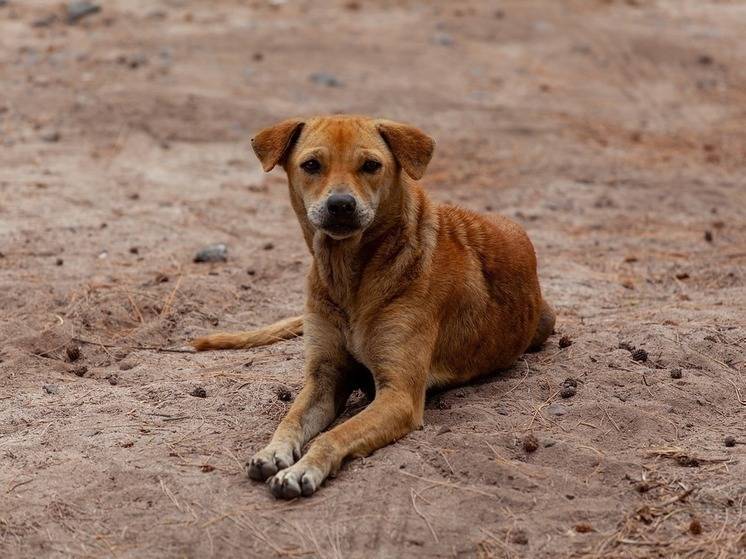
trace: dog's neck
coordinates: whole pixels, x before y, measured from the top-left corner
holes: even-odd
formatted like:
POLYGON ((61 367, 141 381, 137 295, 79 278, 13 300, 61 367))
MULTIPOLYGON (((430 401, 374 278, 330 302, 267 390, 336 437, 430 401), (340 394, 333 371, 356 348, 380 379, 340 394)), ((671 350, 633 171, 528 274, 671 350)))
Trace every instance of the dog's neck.
POLYGON ((420 187, 407 181, 404 177, 400 177, 395 185, 388 190, 386 199, 381 200, 373 223, 364 232, 342 240, 336 240, 322 232, 315 230, 308 220, 304 206, 291 187, 291 200, 299 220, 307 245, 314 258, 314 268, 319 280, 325 287, 333 301, 344 308, 350 308, 357 298, 366 269, 382 267, 398 267, 405 271, 410 267, 412 260, 420 256, 422 252, 420 232, 423 220, 430 220, 425 215, 429 210, 430 204, 420 187))

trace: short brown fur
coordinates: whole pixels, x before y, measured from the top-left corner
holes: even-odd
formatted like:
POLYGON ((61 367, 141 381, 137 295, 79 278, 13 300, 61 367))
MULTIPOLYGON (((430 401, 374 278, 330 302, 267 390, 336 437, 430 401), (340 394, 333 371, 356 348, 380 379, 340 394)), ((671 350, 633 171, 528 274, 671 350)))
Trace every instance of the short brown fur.
POLYGON ((346 458, 364 456, 422 426, 426 389, 457 385, 509 366, 526 350, 539 348, 554 329, 555 314, 541 296, 534 248, 520 225, 502 217, 486 217, 455 207, 433 203, 415 181, 422 176, 434 149, 434 142, 415 127, 352 115, 289 120, 261 131, 251 143, 265 170, 282 163, 288 176, 291 201, 313 259, 307 282, 306 314, 249 333, 217 334, 193 341, 197 349, 224 349, 253 347, 305 333, 306 383, 267 446, 248 463, 251 478, 270 479, 271 490, 277 497, 290 498, 315 492, 327 476, 335 472, 346 458), (354 195, 363 216, 373 216, 365 228, 341 235, 314 224, 315 212, 335 191, 354 195), (351 392, 358 387, 369 389, 373 383, 376 395, 369 406, 354 417, 317 436, 338 416, 351 392), (374 174, 361 171, 361 161, 373 158, 382 165, 374 174), (301 166, 311 156, 321 164, 320 173, 306 173, 301 166), (301 449, 316 436, 302 459, 301 449))

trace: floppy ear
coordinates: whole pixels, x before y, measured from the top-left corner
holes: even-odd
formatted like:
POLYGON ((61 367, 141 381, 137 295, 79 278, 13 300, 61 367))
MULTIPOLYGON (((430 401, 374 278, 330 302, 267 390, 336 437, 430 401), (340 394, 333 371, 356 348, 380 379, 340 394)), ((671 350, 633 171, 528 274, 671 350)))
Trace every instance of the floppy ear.
POLYGON ((377 129, 400 165, 412 179, 418 180, 423 176, 434 151, 435 144, 434 140, 415 127, 390 121, 380 121, 377 125, 377 129))
POLYGON ((303 121, 299 119, 289 119, 267 128, 261 130, 251 141, 252 148, 260 161, 265 172, 271 171, 277 164, 282 162, 295 141, 296 141, 304 125, 303 121))

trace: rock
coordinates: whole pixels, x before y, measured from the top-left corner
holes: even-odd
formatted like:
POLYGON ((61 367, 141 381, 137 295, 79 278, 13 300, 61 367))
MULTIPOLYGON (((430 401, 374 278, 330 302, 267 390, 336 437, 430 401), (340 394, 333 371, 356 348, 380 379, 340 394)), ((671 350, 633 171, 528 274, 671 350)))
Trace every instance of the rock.
POLYGON ((190 393, 190 395, 195 397, 202 398, 206 398, 207 394, 205 389, 200 386, 196 386, 190 393))
POLYGON ((321 85, 328 87, 343 87, 344 84, 334 75, 329 73, 323 72, 316 72, 309 75, 309 80, 316 84, 321 85))
POLYGON ((566 399, 572 397, 576 394, 577 390, 574 386, 565 386, 561 389, 560 394, 561 397, 566 399))
POLYGON ((111 374, 106 377, 110 384, 114 386, 118 385, 118 380, 119 382, 118 376, 115 374, 111 374))
POLYGON ((528 433, 524 438, 522 442, 522 446, 524 450, 528 453, 532 453, 536 451, 539 447, 539 442, 537 438, 533 433, 528 433))
POLYGON ((446 33, 437 33, 433 38, 433 42, 439 45, 446 46, 452 46, 454 43, 452 36, 446 33))
POLYGON ((58 18, 56 14, 48 14, 37 19, 32 22, 30 26, 37 28, 48 27, 58 21, 58 18))
POLYGON ((274 245, 272 242, 268 242, 263 245, 263 250, 272 250, 274 249, 274 245))
POLYGON ((129 361, 122 361, 119 366, 120 371, 126 371, 131 369, 135 367, 137 364, 133 362, 129 361))
POLYGON ((66 347, 66 354, 69 361, 72 362, 77 361, 81 356, 81 351, 79 346, 75 345, 70 345, 66 347))
POLYGON ((553 403, 547 407, 547 411, 552 415, 558 416, 562 416, 567 414, 569 410, 565 405, 558 403, 553 403))
POLYGON ((648 354, 645 349, 639 348, 641 349, 636 349, 632 354, 632 358, 634 361, 641 362, 646 362, 648 359, 648 354))
POLYGON ((64 260, 61 258, 57 258, 55 262, 56 267, 57 266, 61 266, 64 265, 64 260))
POLYGON ((567 335, 563 335, 558 342, 559 348, 563 349, 568 347, 572 345, 572 340, 567 335))
POLYGON ((87 366, 83 365, 84 366, 79 366, 74 368, 72 371, 75 375, 79 377, 83 377, 88 371, 88 370, 87 366))
POLYGON ((91 2, 83 1, 76 1, 68 3, 67 7, 67 23, 71 25, 90 15, 100 12, 101 8, 100 6, 91 2))
POLYGON ((218 243, 216 244, 210 245, 202 249, 195 255, 193 260, 195 263, 218 262, 227 262, 227 254, 228 250, 226 245, 222 243, 218 243))
POLYGON ((292 393, 286 386, 282 386, 277 389, 277 396, 280 401, 286 402, 290 402, 292 399, 292 393))
POLYGON ((731 436, 726 436, 724 440, 724 443, 726 447, 733 447, 735 446, 737 441, 736 441, 735 437, 731 436))
POLYGON ((59 390, 58 386, 55 384, 45 384, 47 385, 43 385, 43 390, 48 394, 55 395, 53 394, 58 394, 59 390))
POLYGON ((437 435, 442 435, 451 432, 451 428, 447 426, 441 426, 437 432, 437 435))
POLYGON ((671 378, 676 379, 681 379, 682 377, 682 372, 681 368, 675 368, 670 371, 670 374, 671 378))
POLYGON ((54 143, 59 142, 61 138, 61 134, 56 130, 49 130, 42 133, 40 137, 44 141, 50 143, 54 143))

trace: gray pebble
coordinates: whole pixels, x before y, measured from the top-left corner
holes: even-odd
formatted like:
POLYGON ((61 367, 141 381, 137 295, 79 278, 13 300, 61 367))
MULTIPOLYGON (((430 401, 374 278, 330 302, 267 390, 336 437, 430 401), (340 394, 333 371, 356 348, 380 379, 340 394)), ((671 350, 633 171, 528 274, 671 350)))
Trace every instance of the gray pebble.
POLYGON ((310 74, 309 79, 314 83, 328 87, 343 87, 344 84, 334 75, 329 73, 323 72, 317 72, 310 74))
POLYGON ((48 394, 56 394, 60 391, 59 390, 58 386, 55 384, 45 384, 47 385, 43 385, 43 390, 48 394))
POLYGON ((228 250, 226 245, 221 243, 210 245, 202 249, 195 255, 193 260, 197 263, 210 262, 223 262, 227 261, 227 252, 228 250))
POLYGON ((560 416, 566 415, 569 411, 567 407, 562 404, 558 403, 553 403, 547 407, 547 410, 551 415, 560 416))
POLYGON ((59 142, 61 138, 59 131, 54 130, 50 130, 42 133, 41 135, 41 139, 46 142, 52 143, 59 142))
POLYGON ((67 24, 74 24, 85 17, 99 12, 101 9, 100 5, 85 1, 76 1, 68 3, 67 7, 67 24))
POLYGON ((681 379, 682 377, 682 372, 681 368, 675 368, 671 370, 670 374, 671 378, 676 379, 681 379))
POLYGON ((438 33, 433 37, 433 41, 437 44, 444 46, 452 46, 454 43, 452 36, 446 33, 438 33))

